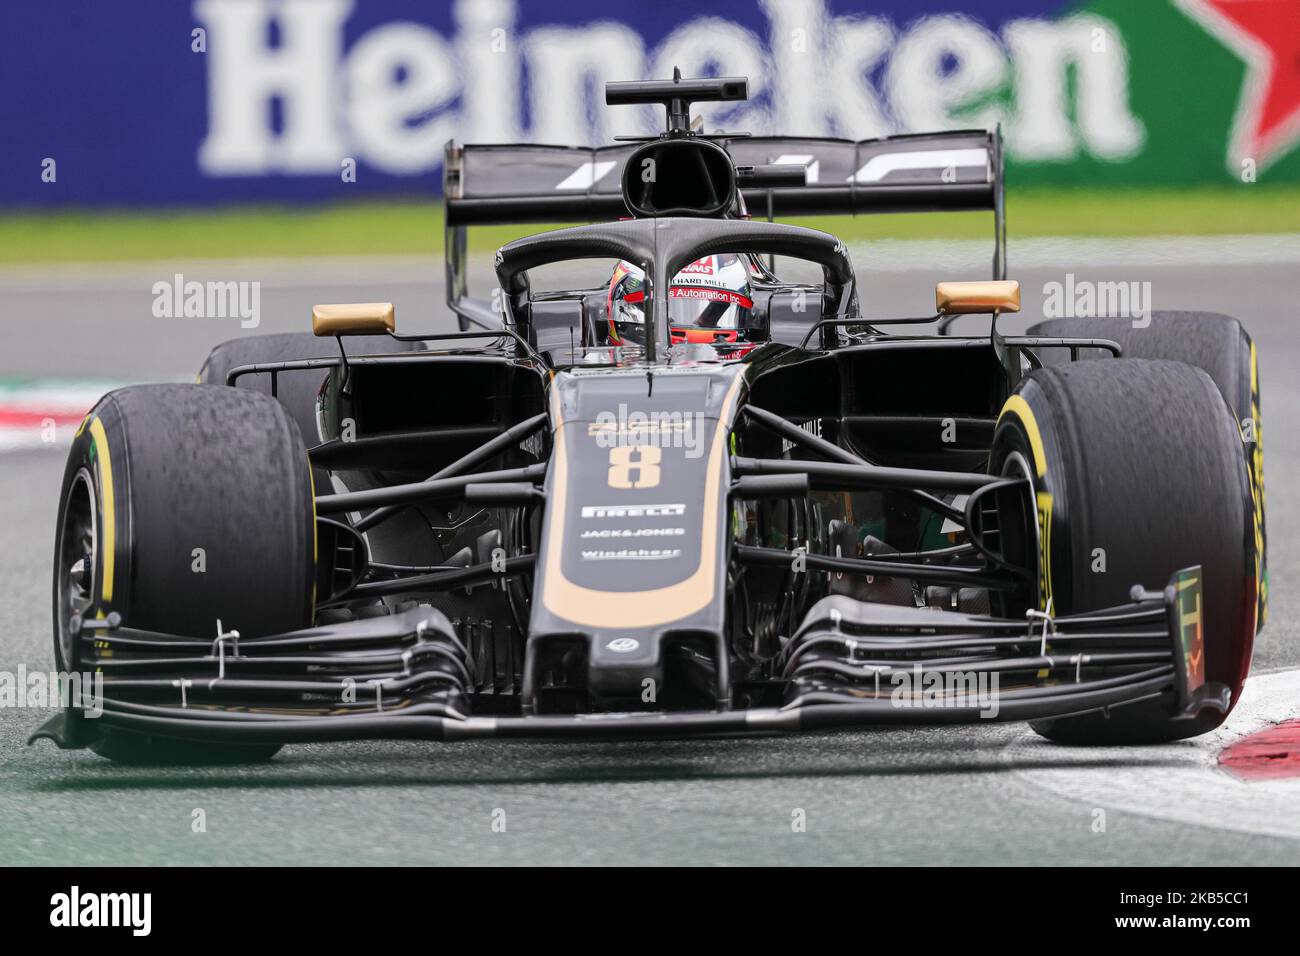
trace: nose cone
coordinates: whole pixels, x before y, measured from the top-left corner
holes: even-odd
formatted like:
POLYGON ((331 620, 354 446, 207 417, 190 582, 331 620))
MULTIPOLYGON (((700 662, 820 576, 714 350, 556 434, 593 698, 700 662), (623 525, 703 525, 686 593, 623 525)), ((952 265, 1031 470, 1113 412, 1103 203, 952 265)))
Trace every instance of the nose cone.
POLYGON ((658 371, 652 378, 640 370, 561 372, 551 384, 555 447, 547 477, 546 500, 530 621, 524 707, 530 707, 529 690, 544 691, 548 674, 561 667, 595 710, 628 710, 657 706, 665 679, 672 680, 681 642, 701 642, 715 677, 725 678, 725 620, 729 469, 727 438, 742 386, 739 368, 696 366, 689 370, 658 371))
POLYGON ((606 708, 620 710, 639 709, 657 702, 659 690, 664 685, 663 646, 662 634, 653 632, 640 636, 593 636, 589 639, 587 679, 589 694, 606 708))

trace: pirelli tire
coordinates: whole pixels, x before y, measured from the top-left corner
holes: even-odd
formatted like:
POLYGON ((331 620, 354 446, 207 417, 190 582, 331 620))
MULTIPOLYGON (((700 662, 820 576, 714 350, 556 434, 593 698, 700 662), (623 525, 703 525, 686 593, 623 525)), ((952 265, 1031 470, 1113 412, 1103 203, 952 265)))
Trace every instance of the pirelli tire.
MULTIPOLYGON (((1056 614, 1078 613, 1127 603, 1132 585, 1161 589, 1175 570, 1199 564, 1203 570, 1206 679, 1228 685, 1235 706, 1247 674, 1253 647, 1257 598, 1251 488, 1237 423, 1214 382, 1203 370, 1178 362, 1135 359, 1073 363, 1030 372, 1006 402, 996 425, 989 464, 995 474, 1026 474, 1034 486, 1039 536, 1038 608, 1056 614)), ((1033 722, 1034 730, 1055 741, 1079 744, 1153 743, 1194 736, 1215 728, 1226 715, 1207 709, 1194 719, 1175 719, 1170 696, 1094 713, 1033 722)))
MULTIPOLYGON (((251 390, 199 385, 132 386, 106 394, 93 408, 74 437, 61 489, 54 571, 54 642, 59 670, 113 673, 99 645, 77 637, 70 626, 73 618, 119 613, 125 626, 186 636, 210 646, 218 623, 247 637, 308 627, 314 614, 315 516, 309 464, 299 428, 278 402, 251 390)), ((138 734, 68 713, 93 750, 113 760, 136 763, 221 763, 269 759, 279 746, 221 746, 138 734)))
MULTIPOLYGON (((1251 476, 1256 551, 1259 556, 1257 630, 1266 624, 1268 605, 1267 531, 1266 527, 1262 415, 1258 355, 1252 339, 1237 319, 1220 313, 1169 310, 1152 312, 1146 323, 1112 318, 1068 318, 1044 320, 1030 327, 1027 334, 1111 339, 1119 344, 1124 358, 1165 359, 1184 362, 1204 370, 1215 382, 1242 430, 1242 448, 1251 476)), ((1068 361, 1069 352, 1061 349, 1045 349, 1040 352, 1045 364, 1058 365, 1068 361)), ((1081 358, 1109 358, 1109 353, 1099 350, 1083 350, 1081 358)))

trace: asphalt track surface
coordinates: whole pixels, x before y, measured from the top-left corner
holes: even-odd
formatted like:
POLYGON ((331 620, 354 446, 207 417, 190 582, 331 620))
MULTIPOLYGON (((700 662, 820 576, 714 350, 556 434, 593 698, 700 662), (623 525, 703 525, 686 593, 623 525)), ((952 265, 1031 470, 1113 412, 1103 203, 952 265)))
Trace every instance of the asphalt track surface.
MULTIPOLYGON (((1219 747, 1242 733, 1300 714, 1299 496, 1291 483, 1300 459, 1295 417, 1300 405, 1300 319, 1295 306, 1300 256, 1266 264, 1211 265, 1197 258, 1179 264, 1101 263, 1073 269, 1078 280, 1148 279, 1156 307, 1217 309, 1240 316, 1259 346, 1263 384, 1272 585, 1272 619, 1257 643, 1253 679, 1237 715, 1222 734, 1158 748, 1083 750, 1046 744, 1020 725, 848 732, 778 738, 616 743, 559 742, 371 743, 287 748, 273 763, 249 768, 156 770, 118 767, 88 753, 23 744, 45 713, 0 708, 0 860, 12 864, 811 864, 1294 864, 1300 861, 1300 780, 1239 782, 1214 766, 1219 747)), ((210 345, 241 333, 234 320, 154 319, 150 286, 173 271, 167 267, 0 273, 0 379, 178 380, 194 373, 210 345)), ((38 449, 0 456, 0 670, 51 668, 49 579, 62 452, 38 449)), ((403 330, 446 328, 439 263, 275 265, 185 265, 186 278, 261 279, 262 332, 306 329, 312 302, 392 299, 403 330)), ((859 262, 868 314, 925 314, 936 278, 980 278, 981 258, 962 271, 910 268, 906 256, 873 278, 867 261, 859 262)), ((1042 254, 1020 271, 1028 316, 1041 307, 1043 285, 1072 267, 1065 247, 1059 266, 1042 254)))

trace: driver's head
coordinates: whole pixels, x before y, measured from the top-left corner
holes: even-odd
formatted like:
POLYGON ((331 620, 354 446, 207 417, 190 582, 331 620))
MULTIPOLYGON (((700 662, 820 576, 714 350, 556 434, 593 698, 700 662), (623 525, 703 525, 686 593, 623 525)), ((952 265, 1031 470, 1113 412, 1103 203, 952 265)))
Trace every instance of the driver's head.
MULTIPOLYGON (((671 281, 668 291, 668 308, 672 342, 726 343, 741 341, 742 331, 748 328, 753 306, 749 268, 744 258, 734 254, 720 254, 701 258, 682 269, 671 281)), ((645 276, 640 268, 621 260, 615 268, 609 286, 608 311, 610 341, 615 344, 644 343, 645 276)))

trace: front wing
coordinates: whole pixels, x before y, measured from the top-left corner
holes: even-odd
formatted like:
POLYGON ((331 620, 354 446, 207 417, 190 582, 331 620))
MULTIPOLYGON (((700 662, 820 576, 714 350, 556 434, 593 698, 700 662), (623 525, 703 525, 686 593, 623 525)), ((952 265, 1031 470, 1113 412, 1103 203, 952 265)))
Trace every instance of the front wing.
POLYGON ((213 642, 125 628, 117 616, 73 622, 96 663, 95 680, 82 681, 82 694, 31 735, 68 749, 89 746, 107 728, 213 743, 294 743, 380 739, 459 740, 480 737, 650 738, 790 732, 872 725, 972 723, 982 719, 1021 721, 1088 713, 1161 698, 1188 719, 1206 707, 1227 710, 1230 689, 1204 680, 1200 568, 1176 573, 1163 591, 1134 590, 1132 603, 1111 609, 1053 618, 1034 612, 1020 620, 868 604, 833 595, 818 603, 778 657, 773 684, 784 689, 783 704, 721 711, 656 711, 526 716, 472 716, 471 705, 484 664, 474 659, 445 615, 429 606, 390 616, 255 638, 222 633, 213 642))

